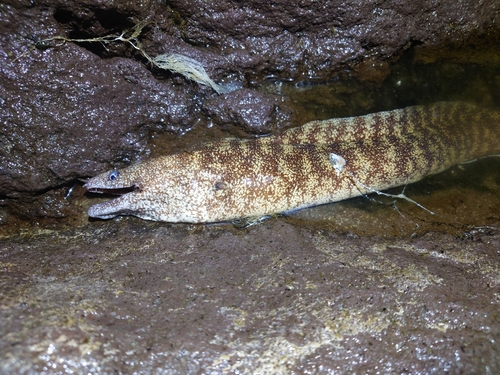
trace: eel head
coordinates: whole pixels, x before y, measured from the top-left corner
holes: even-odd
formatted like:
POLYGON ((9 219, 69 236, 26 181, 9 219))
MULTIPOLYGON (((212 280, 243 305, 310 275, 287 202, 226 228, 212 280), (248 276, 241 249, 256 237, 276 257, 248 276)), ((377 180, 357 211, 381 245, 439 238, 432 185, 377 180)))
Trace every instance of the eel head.
POLYGON ((90 179, 84 184, 84 188, 89 192, 94 193, 103 193, 108 194, 119 195, 121 196, 106 202, 93 205, 89 208, 88 213, 90 217, 105 219, 109 219, 119 215, 135 214, 130 209, 132 204, 141 193, 143 185, 135 165, 121 170, 114 170, 100 174, 90 179))

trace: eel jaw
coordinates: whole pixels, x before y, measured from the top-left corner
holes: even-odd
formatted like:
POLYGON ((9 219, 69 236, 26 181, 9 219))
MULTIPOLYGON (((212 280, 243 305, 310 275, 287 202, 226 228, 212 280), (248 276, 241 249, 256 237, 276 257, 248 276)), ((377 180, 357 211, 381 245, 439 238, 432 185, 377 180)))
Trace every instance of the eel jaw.
POLYGON ((130 206, 130 202, 133 201, 135 192, 133 191, 122 195, 114 199, 101 203, 96 204, 91 206, 88 210, 88 215, 91 217, 101 219, 110 219, 120 215, 129 215, 134 213, 130 206))
POLYGON ((102 219, 110 219, 120 215, 128 215, 133 214, 133 210, 131 208, 131 202, 133 202, 136 194, 140 193, 141 189, 136 185, 125 188, 106 188, 90 187, 85 184, 84 186, 88 192, 92 193, 105 194, 118 195, 120 196, 105 202, 92 205, 88 210, 88 214, 90 217, 102 219))

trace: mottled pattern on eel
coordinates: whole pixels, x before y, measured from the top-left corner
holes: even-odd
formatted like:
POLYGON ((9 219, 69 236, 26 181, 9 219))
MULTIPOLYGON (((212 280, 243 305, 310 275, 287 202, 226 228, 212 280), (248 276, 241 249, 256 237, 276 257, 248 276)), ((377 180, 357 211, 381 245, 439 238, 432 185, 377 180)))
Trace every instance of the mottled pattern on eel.
POLYGON ((197 223, 214 222, 279 213, 345 199, 368 193, 367 187, 376 190, 382 190, 417 181, 428 175, 440 172, 455 164, 500 153, 500 112, 460 102, 441 102, 432 105, 411 107, 355 117, 315 121, 273 136, 247 140, 230 139, 199 146, 192 150, 149 160, 112 173, 104 173, 89 180, 84 186, 91 192, 103 192, 126 188, 133 190, 115 199, 92 206, 89 210, 89 216, 106 219, 121 215, 134 215, 145 219, 170 222, 190 222, 197 223), (340 156, 346 162, 342 169, 335 169, 330 160, 332 154, 340 156))

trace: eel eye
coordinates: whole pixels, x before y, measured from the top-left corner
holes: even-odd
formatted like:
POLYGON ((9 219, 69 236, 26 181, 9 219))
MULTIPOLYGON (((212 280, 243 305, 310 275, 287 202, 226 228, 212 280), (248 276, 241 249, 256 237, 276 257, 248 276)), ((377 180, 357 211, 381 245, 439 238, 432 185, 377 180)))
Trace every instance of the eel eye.
POLYGON ((109 173, 108 178, 111 182, 112 181, 116 180, 119 176, 119 172, 115 170, 109 173))

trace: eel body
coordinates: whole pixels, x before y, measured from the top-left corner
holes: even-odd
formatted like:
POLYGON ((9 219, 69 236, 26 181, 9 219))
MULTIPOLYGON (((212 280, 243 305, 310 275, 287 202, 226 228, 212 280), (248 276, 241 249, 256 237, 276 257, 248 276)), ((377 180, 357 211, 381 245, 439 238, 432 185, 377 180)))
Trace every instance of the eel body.
POLYGON ((104 173, 88 180, 85 186, 88 191, 95 192, 125 193, 115 199, 91 206, 88 216, 105 219, 121 215, 134 215, 144 219, 169 222, 207 223, 286 212, 312 206, 341 200, 414 182, 428 175, 440 172, 455 164, 500 153, 500 112, 460 102, 440 102, 429 106, 417 106, 355 117, 315 121, 273 136, 244 140, 228 139, 200 146, 192 150, 149 160, 123 169, 104 173))

